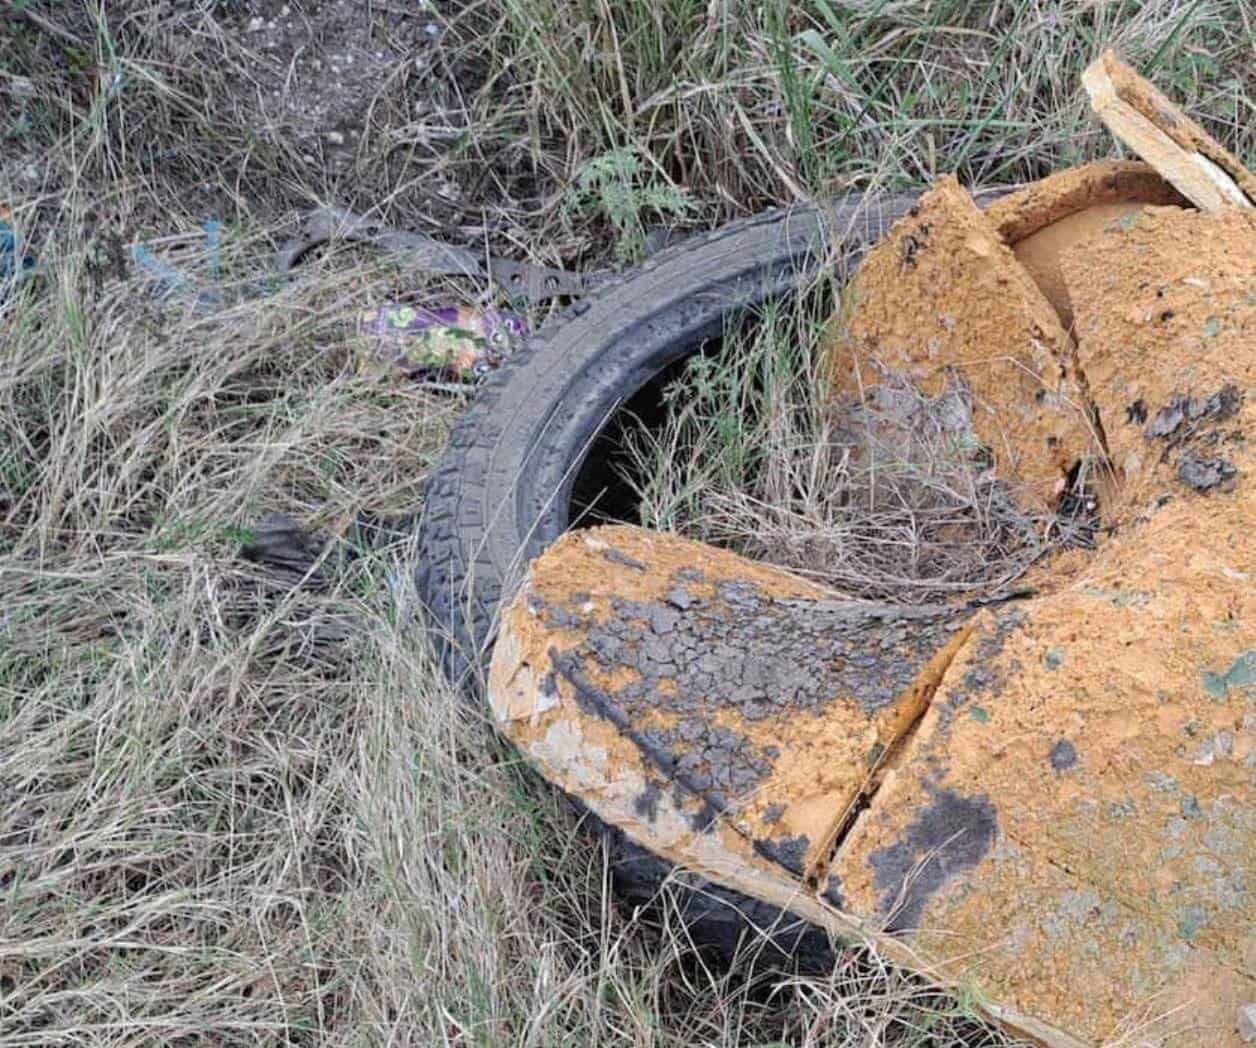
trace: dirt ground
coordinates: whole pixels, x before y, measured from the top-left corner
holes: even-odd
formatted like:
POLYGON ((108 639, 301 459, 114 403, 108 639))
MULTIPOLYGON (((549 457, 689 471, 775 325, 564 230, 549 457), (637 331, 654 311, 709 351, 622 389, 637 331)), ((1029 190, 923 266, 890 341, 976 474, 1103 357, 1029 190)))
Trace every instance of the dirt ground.
MULTIPOLYGON (((372 11, 370 5, 336 0, 316 6, 294 7, 291 3, 261 2, 242 8, 231 30, 256 60, 248 83, 256 97, 258 125, 284 129, 307 163, 341 174, 348 166, 368 126, 370 108, 402 61, 409 63, 417 80, 432 61, 430 51, 438 47, 443 28, 432 10, 425 21, 399 9, 372 11)), ((412 104, 413 115, 422 115, 432 108, 432 101, 416 99, 412 104)))
MULTIPOLYGON (((310 183, 322 182, 328 193, 356 205, 376 206, 382 194, 375 179, 362 177, 388 153, 414 153, 436 167, 458 142, 465 116, 458 101, 460 70, 447 67, 448 49, 441 50, 448 22, 438 5, 419 3, 414 9, 341 0, 318 4, 282 3, 261 0, 234 8, 221 24, 248 61, 238 64, 230 81, 231 94, 244 100, 256 128, 306 165, 310 183), (400 124, 401 134, 387 134, 400 124)), ((413 200, 423 223, 437 223, 461 241, 481 233, 483 228, 473 222, 479 201, 469 197, 460 183, 437 170, 428 173, 413 200)))
POLYGON ((63 97, 62 112, 40 96, 40 78, 16 77, 8 85, 11 126, 1 178, 23 196, 54 196, 66 190, 65 174, 45 154, 47 134, 90 115, 111 94, 154 92, 128 118, 101 123, 107 155, 97 174, 137 189, 117 217, 125 230, 174 230, 180 210, 198 218, 282 227, 299 210, 325 203, 384 217, 400 228, 421 229, 454 243, 519 249, 522 215, 536 206, 530 169, 505 149, 492 154, 471 130, 476 93, 484 88, 484 63, 468 52, 477 18, 452 4, 382 5, 368 2, 282 3, 258 0, 244 3, 137 5, 107 9, 105 24, 116 39, 113 69, 91 69, 91 20, 70 10, 54 22, 74 38, 68 45, 31 26, 11 21, 16 45, 63 97), (173 93, 156 89, 153 74, 167 79, 173 93))

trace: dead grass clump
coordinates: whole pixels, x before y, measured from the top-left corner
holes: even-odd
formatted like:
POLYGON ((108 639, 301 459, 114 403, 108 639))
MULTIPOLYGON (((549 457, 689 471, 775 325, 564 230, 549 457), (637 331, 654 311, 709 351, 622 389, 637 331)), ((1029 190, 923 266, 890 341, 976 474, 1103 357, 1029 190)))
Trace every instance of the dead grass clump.
POLYGON ((960 594, 1001 593, 1053 544, 1083 538, 1076 523, 1025 512, 1006 483, 995 476, 990 458, 972 433, 972 395, 960 385, 927 399, 906 382, 888 374, 862 403, 825 403, 818 399, 809 355, 824 329, 803 310, 772 310, 748 338, 725 347, 717 361, 699 357, 668 395, 674 409, 662 430, 632 432, 629 477, 641 495, 643 519, 646 525, 673 529, 816 578, 854 595, 913 603, 951 599, 960 594))

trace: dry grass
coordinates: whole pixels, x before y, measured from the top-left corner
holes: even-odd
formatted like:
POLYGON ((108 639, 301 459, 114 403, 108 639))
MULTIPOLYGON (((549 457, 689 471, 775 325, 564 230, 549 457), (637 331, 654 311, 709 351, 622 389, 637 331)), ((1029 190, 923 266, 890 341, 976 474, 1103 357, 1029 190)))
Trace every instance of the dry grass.
POLYGON ((718 359, 697 357, 665 395, 673 407, 662 427, 637 426, 629 430, 625 474, 639 495, 643 519, 649 526, 732 547, 746 555, 813 577, 855 597, 913 603, 1006 593, 1034 560, 1064 543, 1086 541, 1086 518, 1027 513, 1013 490, 995 474, 972 429, 973 404, 967 390, 956 384, 935 398, 924 398, 908 383, 889 373, 863 403, 841 404, 815 399, 814 349, 826 339, 825 298, 811 292, 766 312, 746 335, 725 345, 718 359))
MULTIPOLYGON (((612 231, 648 228, 652 192, 679 185, 707 224, 818 188, 920 180, 955 167, 970 181, 1025 178, 1109 148, 1083 117, 1074 72, 1099 44, 1114 40, 1214 118, 1213 129, 1250 157, 1253 141, 1251 19, 1243 2, 787 5, 505 0, 438 12, 446 37, 422 73, 409 57, 379 82, 352 168, 334 177, 308 162, 281 124, 259 119, 249 92, 265 63, 239 31, 247 3, 32 4, 73 42, 0 13, 0 198, 41 263, 0 305, 0 1044, 1006 1045, 971 1021, 965 1001, 928 991, 862 953, 823 978, 755 977, 749 963, 709 969, 677 928, 613 908, 602 854, 433 673, 418 626, 407 542, 329 559, 330 586, 287 588, 238 557, 252 523, 276 510, 337 532, 359 513, 412 514, 457 403, 411 387, 365 382, 347 372, 354 310, 422 287, 396 268, 343 251, 317 261, 284 286, 265 281, 280 222, 295 205, 332 201, 547 260, 609 260, 612 231), (624 195, 573 204, 567 189, 580 165, 625 148, 641 160, 624 195), (128 253, 137 242, 183 267, 226 303, 199 313, 193 296, 162 297, 128 253), (210 256, 199 224, 210 213, 224 221, 221 253, 210 256), (455 187, 448 199, 431 195, 435 177, 455 187), (627 198, 630 223, 607 212, 627 198)), ((816 430, 787 411, 776 451, 782 485, 837 467, 795 436, 816 430)), ((743 538, 760 520, 776 549, 799 522, 770 518, 724 483, 717 515, 743 538)), ((838 565, 893 585, 901 561, 892 549, 838 565)), ((811 525, 855 524, 806 501, 783 510, 811 525)), ((951 490, 925 508, 942 517, 954 508, 951 490)))
MULTIPOLYGON (((179 304, 158 305, 138 282, 109 282, 97 293, 83 286, 74 245, 60 258, 46 245, 43 275, 5 308, 10 340, 0 398, 6 460, 0 730, 0 878, 7 902, 0 946, 0 1044, 194 1043, 647 1044, 839 1043, 894 1034, 898 1044, 972 1025, 961 1007, 866 959, 820 979, 755 981, 748 967, 705 969, 677 927, 646 926, 611 907, 602 855, 441 683, 428 663, 409 580, 410 544, 362 552, 323 589, 286 589, 236 556, 253 520, 273 509, 334 526, 357 509, 389 514, 411 507, 452 406, 423 393, 368 384, 340 373, 344 313, 379 290, 380 277, 333 261, 266 299, 206 318, 179 304)), ((261 264, 248 240, 227 254, 232 268, 261 264)))

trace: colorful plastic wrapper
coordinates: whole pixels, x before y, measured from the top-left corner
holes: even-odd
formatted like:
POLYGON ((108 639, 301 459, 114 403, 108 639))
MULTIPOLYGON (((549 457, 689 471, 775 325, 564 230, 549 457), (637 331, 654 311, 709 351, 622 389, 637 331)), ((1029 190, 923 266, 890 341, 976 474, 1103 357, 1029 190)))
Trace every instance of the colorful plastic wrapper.
POLYGON ((421 306, 390 304, 363 311, 359 317, 358 332, 362 336, 357 365, 358 373, 369 377, 401 371, 408 378, 472 383, 500 365, 528 329, 524 320, 516 314, 491 308, 477 309, 466 306, 421 306))

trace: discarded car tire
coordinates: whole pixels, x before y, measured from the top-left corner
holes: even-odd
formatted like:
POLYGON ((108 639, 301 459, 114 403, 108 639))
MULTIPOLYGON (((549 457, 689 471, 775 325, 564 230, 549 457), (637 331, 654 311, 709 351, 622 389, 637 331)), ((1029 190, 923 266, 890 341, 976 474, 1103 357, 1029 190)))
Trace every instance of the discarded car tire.
POLYGON ((824 207, 770 211, 660 252, 640 267, 574 306, 563 319, 537 332, 489 379, 452 432, 441 462, 429 478, 419 536, 418 587, 433 620, 434 643, 445 672, 455 683, 466 686, 488 652, 499 602, 512 592, 528 562, 569 528, 572 486, 594 439, 620 405, 666 368, 720 334, 728 320, 793 291, 815 275, 822 261, 840 251, 851 266, 911 204, 914 197, 857 195, 824 207))
MULTIPOLYGON (((512 597, 528 563, 570 527, 571 490, 595 438, 618 408, 654 378, 719 334, 732 318, 805 285, 826 260, 841 259, 850 269, 916 201, 914 194, 855 195, 818 207, 769 212, 663 250, 641 267, 578 304, 563 320, 536 333, 488 382, 452 434, 444 458, 430 478, 420 532, 418 589, 431 615, 433 640, 445 672, 463 691, 475 695, 494 638, 499 605, 512 597)), ((1172 202, 1174 193, 1147 165, 1119 161, 1097 163, 1014 191, 990 190, 978 194, 979 207, 989 207, 1001 237, 1012 246, 1051 224, 1094 206, 1172 202)), ((673 898, 695 942, 730 954, 751 929, 770 932, 767 962, 786 956, 804 968, 821 969, 833 963, 827 934, 757 899, 689 875, 673 898)), ((674 866, 588 815, 605 836, 620 897, 633 907, 652 903, 674 866)))
MULTIPOLYGON (((474 694, 493 639, 499 604, 512 595, 528 562, 569 528, 572 486, 592 443, 617 409, 658 374, 721 334, 729 320, 806 285, 825 261, 840 258, 851 267, 911 205, 915 197, 855 195, 822 207, 779 210, 750 218, 660 252, 639 268, 576 305, 563 320, 539 331, 489 380, 451 434, 443 459, 429 479, 419 535, 418 589, 431 617, 433 640, 444 671, 457 686, 474 694)), ((801 967, 818 971, 834 961, 826 933, 762 901, 690 876, 672 897, 695 943, 729 956, 758 932, 769 931, 769 964, 788 958, 801 967)), ((590 816, 606 838, 618 896, 631 907, 652 905, 674 867, 590 816)))

